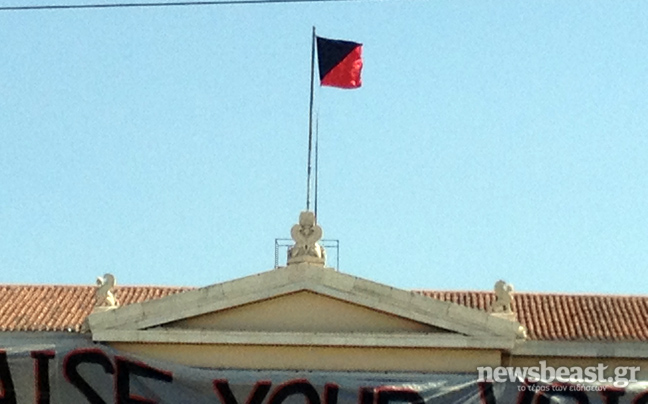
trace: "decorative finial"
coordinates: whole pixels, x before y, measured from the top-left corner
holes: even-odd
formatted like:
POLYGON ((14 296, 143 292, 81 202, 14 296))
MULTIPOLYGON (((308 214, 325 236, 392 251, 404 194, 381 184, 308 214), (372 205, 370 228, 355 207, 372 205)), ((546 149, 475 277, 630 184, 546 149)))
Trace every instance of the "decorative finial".
POLYGON ((299 217, 299 224, 293 226, 291 230, 291 235, 296 244, 288 250, 288 255, 287 264, 291 265, 295 264, 306 263, 324 266, 326 257, 324 248, 317 243, 322 238, 322 229, 316 222, 314 213, 310 211, 302 211, 299 217))
POLYGON ((95 293, 96 299, 96 303, 95 308, 110 309, 118 307, 119 303, 114 295, 114 289, 116 285, 116 281, 114 276, 110 273, 106 273, 102 277, 98 277, 96 282, 97 284, 97 288, 95 293))
POLYGON ((499 280, 495 283, 494 288, 496 299, 490 309, 491 313, 513 314, 512 305, 513 297, 512 295, 514 290, 513 285, 509 284, 502 280, 499 280))
MULTIPOLYGON (((496 297, 495 301, 490 308, 491 315, 512 321, 516 321, 516 315, 512 308, 513 294, 514 289, 512 284, 509 284, 502 280, 498 280, 494 285, 494 289, 496 297)), ((527 328, 520 324, 516 332, 516 338, 523 340, 527 338, 527 328)))

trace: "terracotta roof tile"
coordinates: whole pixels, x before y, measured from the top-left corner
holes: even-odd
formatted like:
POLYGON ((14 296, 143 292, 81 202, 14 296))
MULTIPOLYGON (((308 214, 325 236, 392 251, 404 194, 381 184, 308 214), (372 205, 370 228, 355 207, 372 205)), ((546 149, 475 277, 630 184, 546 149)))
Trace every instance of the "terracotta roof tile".
MULTIPOLYGON (((551 340, 626 341, 648 341, 648 296, 636 296, 530 293, 516 292, 514 296, 513 309, 517 313, 518 321, 527 327, 529 340, 551 340)), ((477 291, 418 291, 426 296, 483 310, 487 310, 495 299, 494 293, 477 291)))
MULTIPOLYGON (((531 293, 517 292, 514 296, 513 308, 520 322, 527 327, 529 340, 648 341, 648 296, 587 295, 569 294, 531 293)), ((93 308, 95 286, 16 285, 0 285, 0 331, 79 331, 82 323, 93 308)), ((426 296, 486 311, 494 300, 494 293, 479 291, 416 291, 426 296)), ((192 289, 184 287, 133 286, 118 286, 115 294, 121 305, 151 300, 192 289)))
MULTIPOLYGON (((94 299, 95 287, 91 286, 51 285, 0 285, 0 331, 79 331, 82 323, 92 310, 94 305, 94 299)), ((160 298, 172 294, 187 290, 190 288, 142 286, 124 286, 116 288, 115 295, 119 302, 124 305, 160 298)))

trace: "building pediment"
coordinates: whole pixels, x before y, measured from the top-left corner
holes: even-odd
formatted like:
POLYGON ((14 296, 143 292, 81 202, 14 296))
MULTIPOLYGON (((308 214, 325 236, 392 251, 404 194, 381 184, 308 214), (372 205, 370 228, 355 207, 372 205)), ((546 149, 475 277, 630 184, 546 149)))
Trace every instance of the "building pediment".
POLYGON ((198 329, 214 331, 280 332, 339 333, 418 333, 447 332, 447 330, 362 306, 308 290, 302 290, 247 304, 177 321, 163 325, 164 328, 185 329, 198 329))
POLYGON ((91 314, 87 321, 94 341, 224 344, 277 344, 298 345, 306 343, 328 345, 415 346, 495 348, 509 348, 513 346, 520 325, 516 322, 496 317, 482 311, 420 295, 416 293, 391 287, 316 265, 304 263, 280 268, 258 274, 165 297, 161 299, 143 302, 91 314))

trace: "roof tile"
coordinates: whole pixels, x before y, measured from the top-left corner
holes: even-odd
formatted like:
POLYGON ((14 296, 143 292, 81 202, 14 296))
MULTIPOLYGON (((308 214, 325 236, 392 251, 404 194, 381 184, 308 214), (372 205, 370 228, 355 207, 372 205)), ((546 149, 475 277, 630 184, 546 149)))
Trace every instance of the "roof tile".
MULTIPOLYGON (((513 307, 521 324, 527 327, 529 340, 554 340, 573 341, 577 340, 618 341, 648 341, 648 296, 593 295, 579 294, 560 294, 515 292, 513 307)), ((463 304, 470 307, 486 310, 494 300, 494 292, 468 291, 447 292, 429 291, 418 292, 433 298, 463 304)))
MULTIPOLYGON (((527 327, 529 340, 596 341, 648 341, 648 296, 560 294, 515 292, 513 306, 520 323, 527 327)), ((78 332, 84 320, 93 310, 95 286, 49 285, 0 285, 0 331, 61 331, 78 332)), ((116 288, 115 294, 121 306, 160 298, 192 289, 186 287, 122 286, 116 288)), ((474 291, 416 291, 426 296, 486 311, 495 299, 494 292, 474 291)))

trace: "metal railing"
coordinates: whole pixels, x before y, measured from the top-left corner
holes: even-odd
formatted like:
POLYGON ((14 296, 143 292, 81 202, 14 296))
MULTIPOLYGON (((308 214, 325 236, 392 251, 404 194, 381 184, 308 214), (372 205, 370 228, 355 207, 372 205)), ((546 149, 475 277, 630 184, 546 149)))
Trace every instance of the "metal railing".
MULTIPOLYGON (((340 270, 340 258, 339 251, 340 243, 338 239, 321 239, 318 243, 326 249, 327 262, 327 266, 331 266, 330 263, 334 261, 335 263, 334 269, 338 271, 340 270), (332 251, 335 254, 331 254, 332 251)), ((286 265, 288 249, 294 245, 294 241, 289 238, 275 238, 275 262, 274 267, 276 268, 286 265), (280 255, 283 257, 280 263, 280 255), (283 251, 283 255, 279 253, 283 251)))

